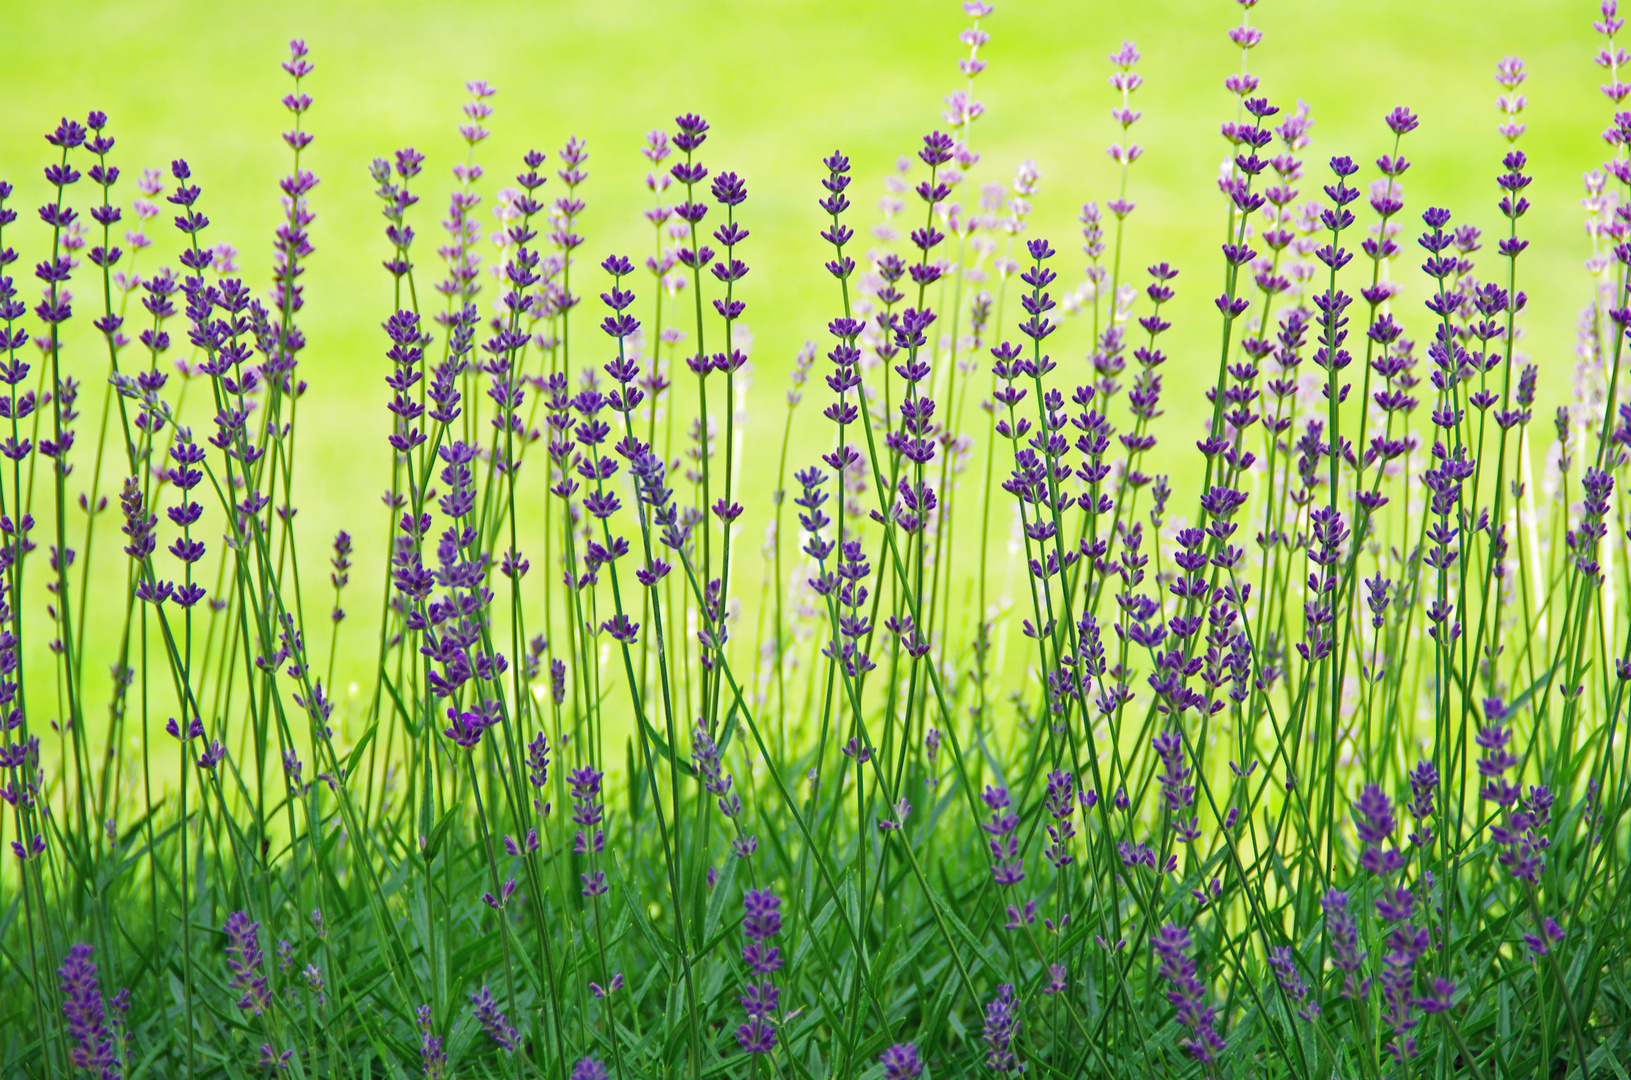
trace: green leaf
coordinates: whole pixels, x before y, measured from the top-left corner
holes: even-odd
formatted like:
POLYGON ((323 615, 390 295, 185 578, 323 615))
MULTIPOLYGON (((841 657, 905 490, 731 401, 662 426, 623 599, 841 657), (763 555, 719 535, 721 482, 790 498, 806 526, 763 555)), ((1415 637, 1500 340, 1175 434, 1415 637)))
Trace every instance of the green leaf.
POLYGON ((1547 670, 1537 678, 1535 682, 1512 700, 1508 705, 1508 710, 1514 712, 1528 704, 1529 701, 1547 685, 1553 675, 1563 663, 1563 659, 1560 655, 1547 670))
POLYGON ((459 812, 460 807, 452 807, 446 811, 427 837, 423 852, 424 859, 428 864, 434 860, 447 833, 453 824, 459 812))
POLYGON ((629 818, 631 826, 637 827, 639 823, 645 795, 647 782, 644 772, 638 766, 632 735, 626 738, 625 750, 628 806, 629 818))
POLYGON ((385 688, 402 719, 405 728, 410 737, 416 739, 420 738, 420 730, 414 722, 410 711, 405 707, 397 690, 382 665, 379 674, 385 688))
POLYGON ((345 768, 346 776, 353 776, 365 750, 373 740, 378 728, 377 720, 365 732, 349 754, 345 768))
POLYGON ((726 718, 721 728, 720 736, 717 741, 719 751, 723 755, 729 747, 731 740, 737 729, 740 706, 740 699, 734 699, 728 710, 726 718))
POLYGON ((720 922, 727 898, 736 895, 734 885, 737 872, 737 866, 742 860, 728 856, 725 867, 710 894, 704 920, 703 941, 712 943, 717 928, 720 922))

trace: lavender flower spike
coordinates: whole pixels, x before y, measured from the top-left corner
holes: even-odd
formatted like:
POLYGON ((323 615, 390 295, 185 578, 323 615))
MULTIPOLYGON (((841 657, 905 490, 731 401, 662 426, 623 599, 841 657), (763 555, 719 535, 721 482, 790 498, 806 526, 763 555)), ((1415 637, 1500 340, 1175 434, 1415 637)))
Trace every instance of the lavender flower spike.
POLYGON ((519 1048, 520 1040, 519 1034, 493 1000, 487 988, 483 986, 479 993, 470 994, 470 998, 477 1020, 492 1040, 505 1050, 513 1051, 519 1048))
POLYGON ((986 1065, 996 1073, 1024 1072, 1024 1064, 1019 1062, 1012 1048, 1014 1038, 1020 1026, 1015 1007, 1014 988, 1005 984, 997 987, 997 994, 987 1006, 982 1037, 987 1049, 986 1065))
POLYGON ((1193 943, 1188 930, 1168 922, 1150 940, 1152 948, 1160 960, 1159 973, 1170 984, 1166 997, 1176 1007, 1178 1023, 1191 1033, 1178 1044, 1203 1065, 1215 1062, 1227 1046, 1215 1029, 1217 1010, 1205 1004, 1205 986, 1197 977, 1197 966, 1190 953, 1193 943))
POLYGON ((909 1043, 899 1043, 891 1046, 880 1055, 879 1060, 884 1067, 884 1080, 915 1080, 922 1075, 923 1067, 916 1045, 909 1043))
POLYGON ((79 943, 72 946, 58 973, 66 1031, 73 1044, 70 1051, 73 1068, 97 1073, 101 1080, 121 1080, 122 1071, 116 1044, 106 1021, 105 1007, 90 944, 79 943))
POLYGON ((427 1004, 418 1007, 415 1011, 417 1026, 420 1032, 420 1050, 422 1074, 422 1080, 446 1080, 446 1055, 442 1038, 434 1034, 434 1026, 431 1006, 427 1004))
POLYGON ((767 943, 781 931, 780 898, 769 890, 749 890, 744 897, 745 914, 742 923, 743 934, 749 941, 742 947, 742 957, 754 978, 762 977, 762 981, 749 981, 740 1002, 749 1020, 738 1026, 735 1033, 739 1045, 744 1052, 757 1055, 768 1054, 778 1041, 774 1025, 779 1005, 779 991, 771 977, 783 965, 779 949, 767 943))
POLYGON ((607 1080, 608 1074, 605 1065, 592 1055, 580 1060, 574 1067, 570 1075, 570 1080, 607 1080))
POLYGON ((259 923, 251 921, 246 912, 238 911, 230 914, 223 928, 228 940, 227 961, 232 977, 229 984, 233 989, 242 993, 238 1007, 257 1016, 261 1015, 271 1000, 263 970, 262 954, 258 944, 259 923))

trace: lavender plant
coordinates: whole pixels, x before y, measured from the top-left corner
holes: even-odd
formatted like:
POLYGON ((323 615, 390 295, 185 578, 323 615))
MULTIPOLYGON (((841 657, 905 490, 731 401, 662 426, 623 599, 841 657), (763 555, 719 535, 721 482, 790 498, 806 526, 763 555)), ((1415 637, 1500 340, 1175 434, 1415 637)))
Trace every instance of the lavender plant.
POLYGON ((1128 41, 1108 58, 1116 189, 1081 209, 1083 264, 1027 233, 1036 166, 983 186, 975 132, 993 5, 965 0, 958 88, 887 186, 882 221, 861 239, 847 154, 811 152, 809 226, 832 250, 811 273, 830 314, 793 363, 770 492, 751 491, 751 187, 689 110, 644 137, 649 255, 602 251, 583 222, 594 192, 584 140, 494 163, 484 149, 502 99, 487 81, 468 83, 436 269, 422 256, 427 155, 385 146, 369 170, 386 224, 377 245, 393 304, 378 314, 386 437, 379 549, 342 530, 315 553, 297 530, 301 400, 326 374, 302 327, 319 181, 304 162, 321 102, 312 52, 292 41, 271 287, 259 296, 211 225, 209 181, 180 159, 141 173, 127 223, 115 124, 101 112, 54 126, 36 225, 0 180, 0 823, 0 1057, 7 1075, 54 1077, 918 1077, 926 1076, 1623 1077, 1631 1052, 1627 687, 1631 684, 1631 527, 1618 492, 1631 466, 1631 387, 1620 377, 1631 319, 1631 92, 1615 0, 1597 18, 1611 158, 1584 179, 1591 255, 1575 386, 1552 443, 1534 441, 1540 365, 1522 353, 1528 171, 1521 59, 1497 63, 1494 247, 1449 209, 1406 199, 1408 106, 1377 119, 1380 158, 1313 160, 1310 109, 1252 74, 1254 0, 1240 0, 1217 213, 1224 223, 1217 357, 1167 355, 1170 301, 1211 271, 1159 259, 1136 271, 1139 49, 1128 41), (1161 445, 1177 370, 1206 407, 1192 450, 1161 445), (87 660, 91 593, 117 616, 113 652, 87 660), (741 539, 750 507, 768 513, 759 595, 741 539), (342 653, 369 678, 346 696, 333 687, 342 653), (116 501, 122 552, 102 540, 116 501))

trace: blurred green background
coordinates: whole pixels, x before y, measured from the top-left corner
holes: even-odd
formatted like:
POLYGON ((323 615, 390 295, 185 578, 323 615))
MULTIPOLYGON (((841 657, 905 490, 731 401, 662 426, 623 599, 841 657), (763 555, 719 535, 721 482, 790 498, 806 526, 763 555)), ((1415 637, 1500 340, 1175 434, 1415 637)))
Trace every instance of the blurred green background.
MULTIPOLYGON (((794 352, 835 313, 816 204, 821 156, 839 146, 856 160, 853 223, 863 234, 876 219, 883 175, 940 120, 942 95, 959 86, 957 33, 967 22, 956 0, 729 0, 561 3, 8 3, 0 4, 6 60, 0 71, 0 175, 17 184, 19 209, 44 201, 45 132, 59 116, 108 111, 126 207, 139 170, 185 155, 203 186, 211 240, 236 243, 244 272, 264 290, 277 211, 275 181, 286 169, 283 57, 288 38, 305 37, 313 53, 310 166, 318 173, 302 374, 314 387, 303 403, 298 521, 308 582, 321 582, 327 542, 341 526, 358 536, 359 564, 348 601, 353 662, 341 659, 339 685, 362 675, 372 654, 382 520, 377 497, 388 481, 382 321, 391 307, 381 217, 365 170, 370 159, 409 144, 429 154, 416 220, 422 281, 434 274, 451 166, 464 152, 455 132, 467 78, 488 78, 499 90, 485 145, 482 220, 528 147, 556 150, 570 134, 586 138, 590 152, 580 266, 616 251, 642 257, 649 249, 641 136, 686 109, 704 113, 714 128, 702 159, 747 178, 746 319, 755 337, 738 595, 751 612, 762 562, 757 558, 784 411, 783 390, 794 352)), ((1406 140, 1406 241, 1427 204, 1441 204, 1488 230, 1498 224, 1495 61, 1516 52, 1529 66, 1526 149, 1535 175, 1519 286, 1529 293, 1526 342, 1551 403, 1568 392, 1575 316, 1588 297, 1579 177, 1608 153, 1599 136, 1612 110, 1597 90, 1595 4, 1554 0, 1424 3, 1419 0, 1268 0, 1252 12, 1266 39, 1250 59, 1268 97, 1288 109, 1306 99, 1316 120, 1305 198, 1328 178, 1321 162, 1342 152, 1368 163, 1391 144, 1381 117, 1397 103, 1419 111, 1423 127, 1406 140)), ((1009 181, 1018 162, 1033 158, 1042 174, 1030 233, 1052 238, 1066 287, 1081 280, 1076 215, 1083 201, 1113 195, 1108 52, 1129 38, 1144 52, 1136 138, 1147 148, 1132 177, 1127 266, 1166 260, 1179 267, 1160 467, 1185 470, 1202 387, 1214 377, 1222 203, 1213 184, 1225 147, 1216 130, 1235 107, 1221 80, 1239 61, 1223 34, 1240 10, 1226 1, 997 0, 977 94, 988 110, 975 129, 976 183, 1009 181)), ((87 314, 72 323, 69 368, 97 389, 107 373, 87 314)), ((94 601, 90 670, 104 672, 122 609, 112 591, 94 601)), ((29 210, 5 240, 20 250, 23 278, 49 236, 29 210)), ((795 434, 797 460, 811 459, 829 437, 808 407, 795 434)), ((1074 322, 1051 341, 1069 373, 1088 347, 1087 331, 1074 322)), ((86 484, 98 393, 87 394, 75 483, 86 484)), ((28 651, 31 684, 52 679, 40 635, 28 651)), ((47 599, 40 570, 23 600, 31 618, 47 599)), ((176 246, 164 215, 155 254, 171 261, 176 246)), ((1410 242, 1394 276, 1414 280, 1417 251, 1410 242)), ((110 525, 99 563, 118 561, 110 525)), ((1407 307, 1413 335, 1426 336, 1419 308, 1407 307)), ((85 267, 77 291, 92 296, 85 267)))

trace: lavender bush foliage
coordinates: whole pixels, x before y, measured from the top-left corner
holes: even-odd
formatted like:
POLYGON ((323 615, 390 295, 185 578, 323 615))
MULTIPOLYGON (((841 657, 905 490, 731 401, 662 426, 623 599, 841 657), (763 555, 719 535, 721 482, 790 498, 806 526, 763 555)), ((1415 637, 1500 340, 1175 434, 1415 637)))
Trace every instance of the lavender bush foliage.
POLYGON ((1080 211, 1084 277, 1026 225, 1038 171, 983 182, 976 135, 992 5, 966 0, 957 88, 863 241, 847 155, 810 156, 810 223, 832 252, 811 274, 832 315, 793 364, 772 491, 742 491, 756 188, 715 153, 706 119, 686 111, 645 137, 651 254, 600 251, 580 221, 594 190, 591 150, 580 140, 506 164, 484 158, 498 90, 470 82, 443 219, 425 221, 431 162, 408 146, 372 163, 394 308, 379 313, 388 543, 370 554, 344 530, 315 553, 295 541, 300 400, 323 383, 301 327, 320 181, 301 161, 314 138, 314 59, 298 40, 283 63, 290 119, 269 290, 248 283, 211 219, 210 182, 179 159, 124 183, 111 119, 62 120, 47 136, 49 203, 29 212, 0 181, 0 747, 9 863, 0 875, 0 1055, 7 1076, 876 1077, 884 1076, 1623 1077, 1631 1052, 1625 696, 1631 680, 1631 525, 1618 492, 1631 462, 1631 391, 1620 379, 1631 313, 1631 92, 1615 0, 1598 12, 1609 159, 1585 178, 1590 258, 1574 403, 1558 411, 1552 461, 1533 431, 1542 365, 1521 353, 1528 209, 1522 60, 1496 64, 1495 237, 1404 194, 1416 117, 1405 105, 1378 119, 1390 149, 1373 162, 1313 155, 1310 111, 1252 74, 1254 0, 1239 0, 1217 215, 1225 222, 1218 357, 1167 357, 1163 306, 1214 271, 1123 260, 1137 214, 1139 49, 1127 42, 1108 59, 1118 189, 1080 211), (1153 471, 1175 368, 1199 373, 1210 412, 1180 475, 1153 471), (86 658, 87 593, 123 580, 118 652, 86 658), (740 596, 744 503, 770 508, 761 595, 740 596), (370 657, 363 693, 337 702, 334 659, 343 649, 370 657), (352 575, 381 582, 382 608, 357 611, 352 575), (1090 337, 1086 357, 1059 353, 1063 318, 1090 337), (48 642, 51 670, 23 672, 29 641, 48 642))

